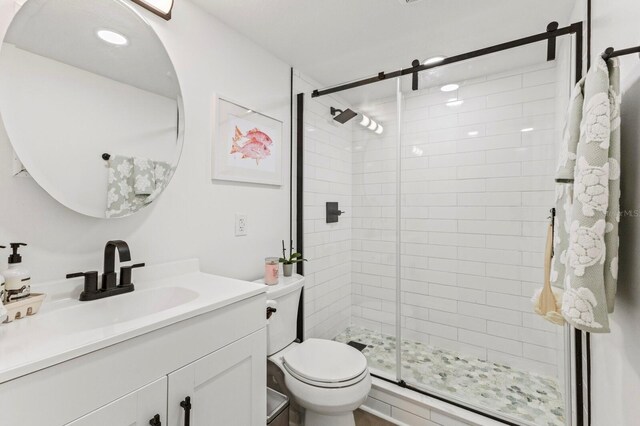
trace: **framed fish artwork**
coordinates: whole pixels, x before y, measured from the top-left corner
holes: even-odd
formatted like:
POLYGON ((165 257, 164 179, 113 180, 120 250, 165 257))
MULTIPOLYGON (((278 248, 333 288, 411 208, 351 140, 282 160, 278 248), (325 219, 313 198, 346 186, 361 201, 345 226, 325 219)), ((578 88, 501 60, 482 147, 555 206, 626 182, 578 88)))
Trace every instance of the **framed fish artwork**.
POLYGON ((282 184, 283 122, 220 97, 214 97, 216 124, 212 139, 212 179, 219 180, 253 183, 278 186, 282 184))

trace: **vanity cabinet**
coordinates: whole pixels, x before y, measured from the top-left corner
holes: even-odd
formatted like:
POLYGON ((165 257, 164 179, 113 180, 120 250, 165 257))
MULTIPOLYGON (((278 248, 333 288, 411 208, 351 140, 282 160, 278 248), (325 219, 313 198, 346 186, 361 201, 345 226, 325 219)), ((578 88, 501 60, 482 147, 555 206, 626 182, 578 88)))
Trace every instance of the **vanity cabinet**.
POLYGON ((145 426, 152 425, 185 426, 189 417, 189 426, 244 425, 263 425, 265 420, 266 390, 264 378, 253 373, 262 371, 265 362, 266 344, 264 333, 258 332, 239 340, 152 383, 67 424, 66 426, 145 426), (160 416, 154 421, 156 415, 160 416))
POLYGON ((164 377, 107 405, 67 424, 67 426, 149 426, 156 415, 159 415, 157 426, 163 425, 164 423, 167 401, 167 378, 164 377))
POLYGON ((266 342, 264 333, 256 333, 215 352, 173 373, 168 376, 168 426, 186 426, 186 416, 190 415, 190 426, 265 425, 266 390, 262 373, 265 364, 266 342))
POLYGON ((195 316, 122 341, 0 384, 0 425, 39 426, 147 426, 155 415, 159 413, 161 426, 185 426, 185 410, 179 405, 188 395, 191 399, 190 426, 214 426, 221 425, 264 426, 266 417, 266 323, 265 314, 266 296, 262 293, 213 310, 200 312, 195 316))

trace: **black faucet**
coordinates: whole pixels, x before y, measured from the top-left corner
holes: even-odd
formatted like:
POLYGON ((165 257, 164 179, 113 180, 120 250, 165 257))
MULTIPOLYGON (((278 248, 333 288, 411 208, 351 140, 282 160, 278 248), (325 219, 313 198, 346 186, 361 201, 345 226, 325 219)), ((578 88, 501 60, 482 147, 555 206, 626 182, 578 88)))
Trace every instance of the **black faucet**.
POLYGON ((104 252, 104 271, 102 277, 102 290, 108 290, 116 287, 117 275, 115 271, 115 250, 118 249, 119 258, 120 262, 131 261, 130 251, 127 242, 120 240, 107 241, 104 252))
POLYGON ((104 254, 104 271, 102 275, 102 283, 101 288, 98 288, 98 271, 93 271, 68 274, 67 278, 85 277, 84 289, 79 298, 80 301, 89 301, 134 291, 134 286, 131 280, 132 274, 132 269, 145 266, 144 263, 121 267, 120 276, 120 284, 116 286, 117 276, 115 269, 115 251, 118 250, 119 258, 121 262, 131 261, 130 251, 127 242, 120 240, 113 240, 106 243, 104 254))

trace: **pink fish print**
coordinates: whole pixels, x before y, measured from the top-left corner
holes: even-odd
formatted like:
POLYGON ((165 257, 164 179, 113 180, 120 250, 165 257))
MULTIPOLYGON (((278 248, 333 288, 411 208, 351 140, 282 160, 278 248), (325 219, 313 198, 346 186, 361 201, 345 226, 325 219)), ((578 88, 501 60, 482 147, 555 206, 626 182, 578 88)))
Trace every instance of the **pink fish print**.
POLYGON ((269 146, 273 144, 272 140, 268 135, 256 128, 253 129, 249 131, 248 131, 245 137, 256 141, 262 143, 266 146, 269 146))
POLYGON ((248 158, 255 159, 258 166, 260 161, 270 156, 271 152, 268 146, 273 144, 272 139, 266 134, 256 128, 249 131, 244 135, 236 125, 235 134, 232 140, 233 144, 230 154, 240 153, 243 159, 248 158))

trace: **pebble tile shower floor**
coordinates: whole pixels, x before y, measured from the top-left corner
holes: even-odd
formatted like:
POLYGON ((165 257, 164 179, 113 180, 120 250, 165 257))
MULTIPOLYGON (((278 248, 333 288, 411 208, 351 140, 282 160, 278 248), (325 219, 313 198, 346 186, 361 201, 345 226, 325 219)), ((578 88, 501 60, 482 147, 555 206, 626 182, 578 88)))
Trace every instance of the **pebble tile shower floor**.
MULTIPOLYGON (((564 399, 559 385, 555 379, 519 370, 503 365, 460 354, 454 351, 437 348, 421 343, 403 339, 402 343, 403 377, 405 381, 412 382, 472 405, 507 415, 528 424, 551 426, 561 426, 565 425, 564 414, 564 399)), ((349 327, 334 339, 341 342, 354 341, 368 345, 363 352, 367 359, 370 367, 395 377, 396 338, 358 327, 349 327)))

